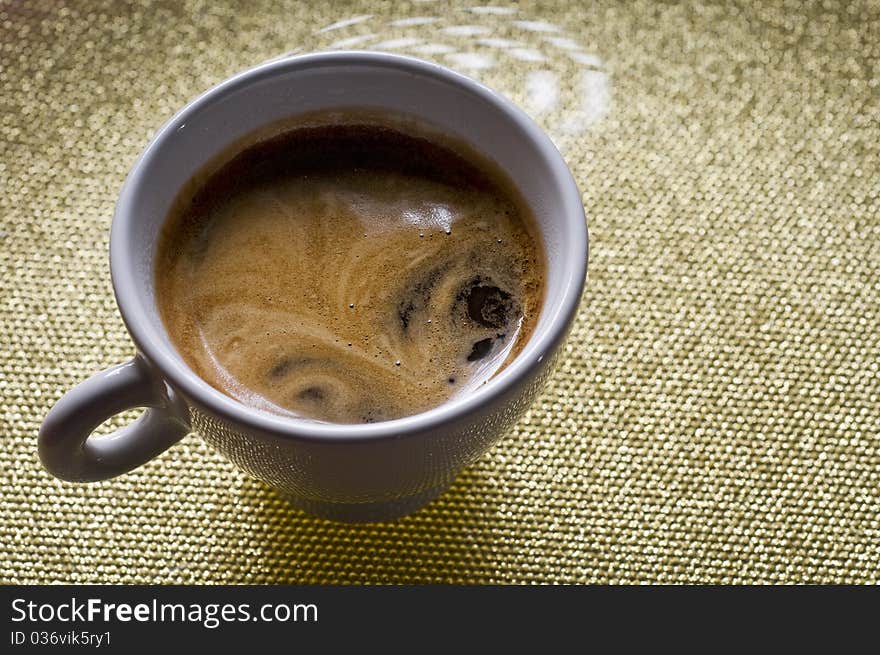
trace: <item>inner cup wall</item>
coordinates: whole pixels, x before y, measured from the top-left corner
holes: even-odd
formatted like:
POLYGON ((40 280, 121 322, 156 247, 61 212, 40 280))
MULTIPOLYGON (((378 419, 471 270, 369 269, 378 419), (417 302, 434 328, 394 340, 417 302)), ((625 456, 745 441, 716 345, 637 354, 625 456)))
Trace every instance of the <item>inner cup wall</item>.
POLYGON ((166 334, 155 303, 153 284, 153 261, 160 231, 172 203, 183 184, 195 174, 204 163, 247 134, 279 120, 315 110, 370 106, 418 116, 452 136, 466 141, 505 170, 533 210, 540 229, 547 266, 544 306, 533 336, 540 333, 562 309, 563 293, 572 274, 566 261, 577 261, 578 254, 564 237, 569 231, 564 221, 571 220, 571 208, 563 207, 560 172, 532 140, 526 137, 519 122, 470 89, 434 75, 382 65, 362 64, 312 65, 306 67, 266 68, 228 81, 183 112, 167 125, 146 153, 129 183, 133 216, 116 218, 131 221, 124 244, 125 257, 133 268, 143 316, 159 334, 166 334))

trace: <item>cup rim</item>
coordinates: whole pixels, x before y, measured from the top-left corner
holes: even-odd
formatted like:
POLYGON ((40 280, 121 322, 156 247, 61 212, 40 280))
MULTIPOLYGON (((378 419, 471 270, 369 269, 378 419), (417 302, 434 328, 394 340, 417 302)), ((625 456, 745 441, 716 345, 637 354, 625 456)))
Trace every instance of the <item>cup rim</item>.
POLYGON ((578 308, 586 277, 589 243, 587 222, 579 190, 564 159, 548 136, 525 112, 499 93, 464 75, 435 63, 404 55, 367 51, 328 51, 293 56, 263 63, 235 75, 199 95, 164 124, 141 153, 124 182, 112 221, 110 239, 110 265, 112 285, 121 316, 139 352, 157 369, 160 376, 189 401, 224 419, 284 438, 314 441, 352 442, 398 438, 403 434, 433 430, 457 421, 504 396, 524 378, 529 378, 565 337, 578 308), (147 163, 155 156, 160 144, 167 139, 194 114, 216 99, 269 76, 308 68, 365 64, 399 70, 463 88, 511 119, 522 135, 536 147, 557 185, 563 210, 560 214, 568 247, 564 254, 567 266, 563 277, 562 300, 542 331, 536 330, 512 362, 472 393, 410 416, 370 424, 338 424, 283 416, 246 405, 216 389, 190 369, 169 340, 155 330, 147 313, 149 302, 137 292, 137 279, 133 262, 123 255, 136 221, 134 202, 147 163))

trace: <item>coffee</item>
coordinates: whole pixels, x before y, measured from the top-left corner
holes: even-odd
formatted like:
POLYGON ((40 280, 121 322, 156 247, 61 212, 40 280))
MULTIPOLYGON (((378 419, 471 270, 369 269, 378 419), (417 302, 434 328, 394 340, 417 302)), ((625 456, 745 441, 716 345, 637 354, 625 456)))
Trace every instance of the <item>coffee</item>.
POLYGON ((353 113, 324 124, 304 121, 221 157, 194 178, 174 203, 160 238, 156 268, 156 294, 161 317, 174 344, 189 366, 211 385, 246 404, 278 414, 337 423, 375 422, 416 414, 483 385, 516 355, 534 328, 542 302, 545 264, 530 210, 505 175, 467 146, 397 122, 353 113))

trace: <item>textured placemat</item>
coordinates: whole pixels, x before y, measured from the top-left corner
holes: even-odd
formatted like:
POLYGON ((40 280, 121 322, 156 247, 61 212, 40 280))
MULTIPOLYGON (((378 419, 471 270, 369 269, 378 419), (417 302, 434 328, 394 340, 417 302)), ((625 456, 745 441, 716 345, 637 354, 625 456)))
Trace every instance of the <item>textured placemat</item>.
POLYGON ((380 3, 206 2, 70 3, 28 1, 0 4, 0 411, 0 582, 808 582, 880 580, 880 178, 880 5, 876 2, 689 4, 543 2, 450 9, 446 2, 380 3), (133 350, 113 301, 107 259, 109 226, 117 192, 130 166, 153 132, 192 96, 239 70, 286 53, 332 47, 385 49, 420 55, 471 73, 523 104, 551 132, 576 174, 590 220, 592 243, 588 290, 560 369, 540 401, 500 445, 459 479, 454 489, 419 514, 391 524, 351 528, 309 518, 241 474, 192 435, 152 463, 115 481, 85 486, 57 482, 41 469, 35 451, 40 419, 62 392, 91 373, 130 356, 133 350))

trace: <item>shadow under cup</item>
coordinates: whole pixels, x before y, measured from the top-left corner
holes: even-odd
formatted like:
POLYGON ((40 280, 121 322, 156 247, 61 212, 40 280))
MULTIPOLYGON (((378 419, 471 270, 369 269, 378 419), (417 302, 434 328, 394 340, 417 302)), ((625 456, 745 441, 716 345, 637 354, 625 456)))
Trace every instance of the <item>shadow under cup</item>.
POLYGON ((165 125, 143 153, 125 183, 113 221, 110 250, 113 285, 122 316, 138 348, 140 358, 167 398, 161 408, 189 426, 248 474, 271 485, 297 505, 317 515, 344 521, 385 520, 414 511, 446 489, 462 469, 481 455, 515 423, 541 389, 577 309, 586 273, 587 231, 580 194, 563 159, 547 136, 514 104, 468 78, 434 64, 390 54, 348 52, 307 55, 266 64, 236 76, 200 96, 165 125), (543 308, 535 329, 516 359, 478 391, 414 416, 368 425, 331 425, 276 416, 242 405, 195 376, 175 350, 160 319, 153 290, 153 262, 161 227, 179 190, 205 163, 250 133, 298 114, 354 107, 409 115, 470 146, 501 167, 517 187, 535 216, 547 262, 543 308))

